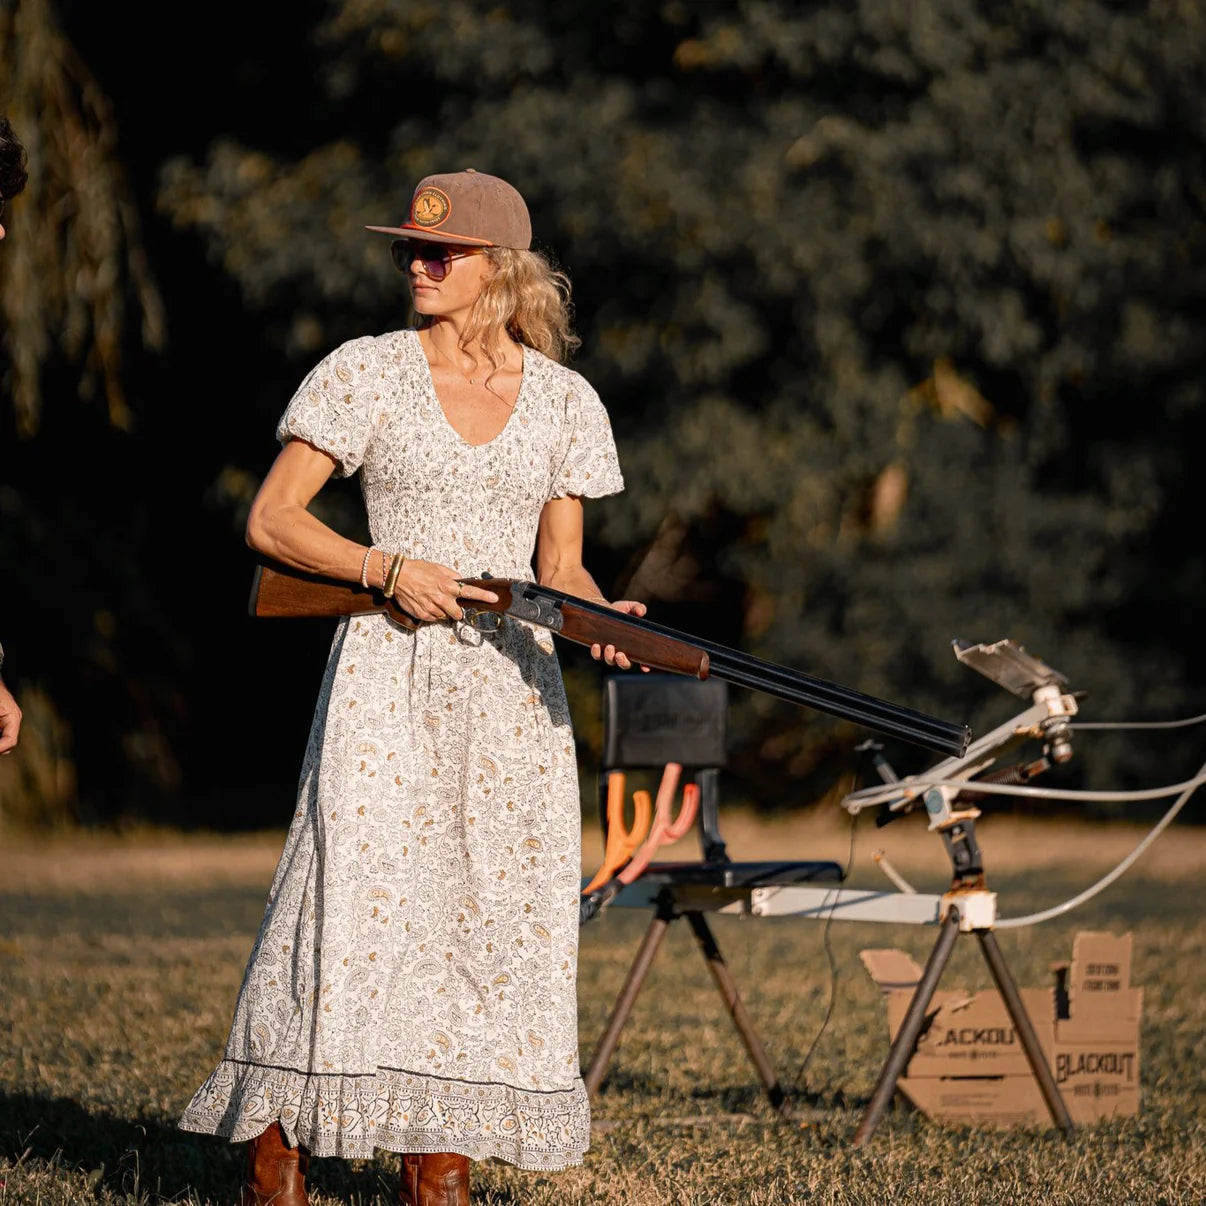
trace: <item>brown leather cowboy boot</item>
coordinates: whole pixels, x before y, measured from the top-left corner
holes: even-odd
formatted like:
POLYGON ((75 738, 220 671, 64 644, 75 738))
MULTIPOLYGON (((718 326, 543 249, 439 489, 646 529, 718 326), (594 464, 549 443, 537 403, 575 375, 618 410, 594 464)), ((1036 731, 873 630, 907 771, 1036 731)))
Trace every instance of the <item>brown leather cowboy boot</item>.
POLYGON ((246 1178, 239 1201, 239 1206, 308 1206, 309 1202, 305 1186, 305 1176, 308 1169, 309 1153, 305 1147, 289 1147, 278 1122, 274 1122, 260 1135, 248 1143, 246 1178))
POLYGON ((407 1154, 402 1156, 402 1181, 399 1189, 398 1206, 469 1206, 469 1159, 462 1155, 447 1153, 424 1154, 407 1154))

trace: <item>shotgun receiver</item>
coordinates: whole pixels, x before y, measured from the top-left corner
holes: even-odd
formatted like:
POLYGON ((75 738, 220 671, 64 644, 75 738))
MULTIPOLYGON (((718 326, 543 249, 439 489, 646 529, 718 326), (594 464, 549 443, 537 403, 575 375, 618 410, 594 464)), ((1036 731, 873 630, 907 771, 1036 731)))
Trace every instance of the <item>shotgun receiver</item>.
MULTIPOLYGON (((462 607, 466 621, 485 632, 500 625, 505 614, 549 629, 565 639, 584 645, 613 645, 642 666, 703 679, 710 675, 811 708, 939 752, 961 757, 971 737, 968 728, 749 655, 532 582, 499 578, 464 578, 461 582, 491 591, 499 597, 493 604, 476 600, 462 607)), ((417 621, 380 592, 262 560, 255 573, 250 610, 254 616, 335 617, 383 613, 410 630, 418 627, 417 621)))

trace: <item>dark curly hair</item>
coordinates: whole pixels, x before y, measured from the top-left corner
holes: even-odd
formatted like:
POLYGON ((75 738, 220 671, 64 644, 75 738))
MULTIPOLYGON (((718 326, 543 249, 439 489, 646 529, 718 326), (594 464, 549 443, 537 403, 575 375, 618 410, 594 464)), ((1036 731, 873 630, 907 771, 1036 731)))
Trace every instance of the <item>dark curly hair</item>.
POLYGON ((0 116, 0 197, 10 199, 20 193, 25 186, 28 176, 25 168, 26 154, 24 147, 14 132, 8 119, 0 116))

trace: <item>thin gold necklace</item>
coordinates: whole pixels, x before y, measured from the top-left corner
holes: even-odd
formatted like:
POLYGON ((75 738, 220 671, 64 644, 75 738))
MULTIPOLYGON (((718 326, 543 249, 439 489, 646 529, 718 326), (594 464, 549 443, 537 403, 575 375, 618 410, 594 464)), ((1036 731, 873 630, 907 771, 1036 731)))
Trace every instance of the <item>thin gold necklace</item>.
POLYGON ((471 377, 453 361, 450 357, 445 357, 443 353, 438 353, 441 359, 446 360, 449 365, 466 381, 471 385, 477 385, 482 379, 481 375, 471 377))

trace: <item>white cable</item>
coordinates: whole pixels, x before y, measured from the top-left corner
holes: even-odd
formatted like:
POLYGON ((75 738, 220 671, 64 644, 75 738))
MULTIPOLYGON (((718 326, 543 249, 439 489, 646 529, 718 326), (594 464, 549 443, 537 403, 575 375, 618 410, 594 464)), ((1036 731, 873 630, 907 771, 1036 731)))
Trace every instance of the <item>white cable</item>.
POLYGON ((1206 764, 1205 763, 1174 804, 1131 853, 1104 877, 1078 895, 1046 910, 1013 918, 998 918, 994 924, 997 929, 1021 928, 1048 920, 1067 912, 1093 897, 1120 877, 1139 857, 1176 816, 1206 776, 1206 764))
POLYGON ((1118 729, 1168 729, 1192 726, 1197 724, 1206 723, 1206 713, 1196 716, 1176 721, 1154 722, 1079 722, 1073 723, 1069 727, 1076 731, 1118 729))
POLYGON ((901 799, 901 787, 914 788, 947 787, 970 790, 980 794, 1006 795, 1067 800, 1091 800, 1105 802, 1126 802, 1159 799, 1184 791, 1191 792, 1206 782, 1206 766, 1203 770, 1190 780, 1157 788, 1128 791, 1095 791, 1084 789, 1060 789, 1001 784, 972 779, 936 779, 910 778, 890 787, 875 787, 862 789, 846 796, 842 805, 852 801, 864 806, 901 799))
MULTIPOLYGON (((1122 876, 1142 855, 1179 813, 1197 789, 1206 782, 1206 762, 1192 779, 1165 787, 1126 792, 1108 792, 1068 789, 1051 789, 991 783, 974 780, 908 778, 904 784, 909 788, 950 787, 965 788, 984 794, 1043 797, 1062 800, 1137 801, 1161 798, 1180 792, 1178 799, 1133 850, 1107 874, 1079 894, 1045 910, 1011 918, 998 918, 994 924, 997 929, 1023 928, 1061 916, 1096 896, 1122 876)), ((1206 723, 1206 714, 1180 720, 1160 722, 1084 722, 1070 725, 1075 730, 1174 729, 1206 723)), ((860 807, 901 800, 899 788, 873 787, 849 794, 843 801, 843 806, 855 801, 860 807)))

